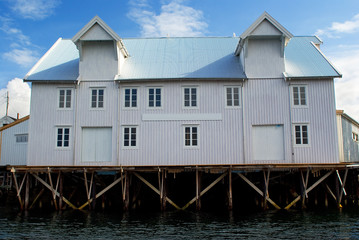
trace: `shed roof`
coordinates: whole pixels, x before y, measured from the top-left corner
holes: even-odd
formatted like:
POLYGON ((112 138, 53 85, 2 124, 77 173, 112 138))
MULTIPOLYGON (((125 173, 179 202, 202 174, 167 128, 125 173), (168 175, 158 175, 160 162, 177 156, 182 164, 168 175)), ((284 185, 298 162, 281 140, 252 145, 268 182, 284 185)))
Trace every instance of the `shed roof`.
MULTIPOLYGON (((137 38, 123 39, 123 42, 130 54, 121 67, 121 74, 116 76, 115 80, 126 81, 145 80, 188 79, 245 79, 246 77, 238 57, 233 54, 239 41, 239 37, 194 37, 192 38, 137 38)), ((284 76, 288 78, 317 78, 340 77, 342 76, 315 45, 321 42, 317 37, 293 37, 286 46, 284 52, 285 69, 284 76)), ((44 82, 75 82, 79 75, 79 52, 72 40, 60 38, 54 45, 27 74, 23 80, 33 82, 39 81, 44 82)))

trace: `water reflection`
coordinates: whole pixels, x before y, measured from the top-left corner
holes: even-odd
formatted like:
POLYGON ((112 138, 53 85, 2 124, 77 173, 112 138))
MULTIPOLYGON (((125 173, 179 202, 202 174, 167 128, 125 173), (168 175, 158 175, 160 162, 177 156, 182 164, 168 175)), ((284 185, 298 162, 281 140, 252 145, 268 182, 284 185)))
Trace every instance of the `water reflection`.
POLYGON ((31 212, 18 214, 18 212, 0 208, 0 239, 122 239, 299 239, 359 239, 359 211, 345 211, 331 210, 312 212, 314 211, 270 211, 250 214, 222 213, 191 212, 181 211, 159 213, 155 212, 140 213, 134 212, 123 214, 114 212, 110 213, 73 211, 66 211, 61 213, 31 212))

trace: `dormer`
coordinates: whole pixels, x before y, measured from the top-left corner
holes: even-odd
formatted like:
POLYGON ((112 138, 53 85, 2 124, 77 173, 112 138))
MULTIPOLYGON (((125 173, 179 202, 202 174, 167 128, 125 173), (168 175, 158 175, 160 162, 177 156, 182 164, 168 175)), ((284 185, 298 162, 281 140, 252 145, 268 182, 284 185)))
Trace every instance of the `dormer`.
POLYGON ((127 56, 128 58, 128 53, 120 37, 101 19, 96 15, 92 20, 81 29, 72 39, 72 40, 76 45, 79 51, 80 58, 79 69, 79 81, 94 80, 112 80, 116 78, 119 74, 120 76, 121 66, 127 56))
POLYGON ((235 55, 239 57, 245 72, 248 78, 273 78, 282 77, 284 70, 284 48, 293 36, 293 35, 266 12, 264 12, 240 37, 239 42, 235 51, 235 55))

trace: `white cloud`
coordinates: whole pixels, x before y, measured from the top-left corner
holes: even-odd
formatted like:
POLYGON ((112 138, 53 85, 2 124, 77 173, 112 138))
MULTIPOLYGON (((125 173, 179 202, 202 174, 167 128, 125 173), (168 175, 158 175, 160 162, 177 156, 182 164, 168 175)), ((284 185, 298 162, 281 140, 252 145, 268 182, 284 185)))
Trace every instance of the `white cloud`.
POLYGON ((12 117, 16 117, 19 112, 20 118, 25 116, 29 114, 30 110, 30 100, 31 90, 28 84, 23 82, 22 79, 15 78, 9 81, 6 88, 0 90, 0 113, 2 118, 6 113, 6 97, 7 91, 9 94, 9 102, 8 115, 12 117))
POLYGON ((25 48, 21 49, 14 49, 9 52, 4 53, 3 55, 3 59, 14 62, 24 67, 29 67, 33 65, 38 59, 38 53, 35 51, 28 49, 25 48))
POLYGON ((37 20, 41 20, 49 16, 54 13, 53 12, 54 8, 59 4, 59 0, 13 0, 11 1, 12 5, 11 9, 15 12, 23 17, 23 18, 37 20))
POLYGON ((341 23, 339 22, 333 22, 331 26, 325 29, 320 29, 314 34, 321 36, 327 36, 331 38, 339 38, 339 34, 348 33, 346 34, 358 32, 359 30, 359 13, 352 18, 352 19, 341 23))
POLYGON ((349 115, 356 120, 359 121, 359 65, 359 47, 353 50, 343 52, 338 56, 332 58, 334 64, 342 74, 343 78, 335 80, 335 84, 336 98, 337 109, 343 110, 349 115))
POLYGON ((173 0, 167 4, 161 6, 160 14, 156 14, 151 8, 146 0, 137 0, 129 2, 132 7, 128 15, 132 19, 142 27, 141 34, 144 37, 164 37, 168 36, 173 37, 184 37, 203 36, 206 31, 208 26, 204 19, 202 11, 193 8, 188 6, 185 6, 181 0, 173 0))

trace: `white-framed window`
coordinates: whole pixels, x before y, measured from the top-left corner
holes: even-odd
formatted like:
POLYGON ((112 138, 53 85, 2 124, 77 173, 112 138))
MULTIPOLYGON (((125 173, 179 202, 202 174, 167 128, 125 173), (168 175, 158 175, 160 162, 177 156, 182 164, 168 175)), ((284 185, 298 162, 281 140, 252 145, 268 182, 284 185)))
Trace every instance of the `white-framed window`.
POLYGON ((183 98, 184 102, 183 103, 185 108, 197 108, 198 106, 198 88, 196 87, 183 87, 183 98))
POLYGON ((16 139, 16 143, 27 143, 28 141, 28 134, 17 134, 15 135, 16 139))
POLYGON ((304 107, 308 106, 307 88, 307 86, 305 85, 293 85, 292 88, 292 105, 295 107, 304 107))
POLYGON ((138 144, 137 137, 137 127, 135 126, 124 126, 123 129, 123 147, 126 148, 137 148, 138 144))
POLYGON ((104 99, 105 89, 103 88, 91 88, 91 108, 95 109, 99 109, 104 108, 104 99))
POLYGON ((199 132, 199 128, 196 124, 196 126, 192 126, 186 125, 184 127, 184 146, 187 147, 197 147, 199 146, 198 142, 199 132))
POLYGON ((158 87, 152 87, 148 88, 148 107, 153 108, 158 108, 162 107, 162 88, 158 87))
POLYGON ((353 141, 358 142, 359 141, 358 134, 353 132, 352 133, 352 137, 353 141))
POLYGON ((70 144, 70 127, 57 127, 56 130, 56 134, 57 138, 56 145, 57 148, 69 148, 70 144))
POLYGON ((63 89, 59 89, 59 95, 58 108, 61 109, 71 109, 72 105, 72 89, 70 88, 61 88, 63 89))
POLYGON ((125 88, 124 91, 124 107, 127 108, 137 108, 137 101, 138 89, 136 88, 125 88))
POLYGON ((295 124, 294 127, 293 132, 294 130, 294 144, 300 146, 308 146, 309 144, 309 126, 306 124, 295 124))
POLYGON ((227 86, 225 87, 226 101, 226 107, 232 108, 239 107, 240 107, 240 90, 241 90, 240 86, 227 86))

